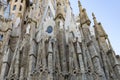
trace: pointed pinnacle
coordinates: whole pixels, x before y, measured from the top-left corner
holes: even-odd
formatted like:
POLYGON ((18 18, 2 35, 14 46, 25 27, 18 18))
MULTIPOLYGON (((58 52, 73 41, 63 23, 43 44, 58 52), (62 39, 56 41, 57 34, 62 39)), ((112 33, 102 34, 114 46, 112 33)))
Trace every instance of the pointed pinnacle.
POLYGON ((94 14, 95 13, 92 13, 93 19, 96 18, 94 14))
POLYGON ((78 4, 79 10, 81 13, 83 9, 81 4, 80 0, 78 0, 78 4))
POLYGON ((97 21, 94 13, 92 13, 93 18, 95 26, 96 24, 97 26, 97 21))
POLYGON ((78 2, 79 6, 82 6, 80 0, 78 0, 78 2))

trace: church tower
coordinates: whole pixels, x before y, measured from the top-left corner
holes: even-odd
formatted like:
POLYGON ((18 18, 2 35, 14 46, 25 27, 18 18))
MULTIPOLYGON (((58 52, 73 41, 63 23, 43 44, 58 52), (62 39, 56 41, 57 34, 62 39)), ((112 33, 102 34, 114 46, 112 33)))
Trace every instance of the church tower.
POLYGON ((72 10, 69 0, 6 0, 4 5, 4 1, 0 0, 0 80, 120 80, 120 56, 116 55, 111 45, 107 34, 103 28, 102 24, 97 22, 96 16, 92 13, 94 25, 94 29, 95 35, 91 35, 90 26, 92 21, 89 18, 87 14, 87 10, 81 5, 80 0, 78 0, 79 16, 75 17, 72 10), (6 16, 6 11, 8 12, 8 16, 6 16))

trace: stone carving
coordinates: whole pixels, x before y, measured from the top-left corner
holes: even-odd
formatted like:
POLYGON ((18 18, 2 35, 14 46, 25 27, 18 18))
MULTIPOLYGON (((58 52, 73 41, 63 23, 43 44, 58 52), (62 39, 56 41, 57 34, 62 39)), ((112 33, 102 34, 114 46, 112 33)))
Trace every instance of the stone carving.
POLYGON ((87 15, 87 13, 85 9, 83 9, 81 4, 79 0, 78 0, 79 4, 80 15, 76 18, 80 20, 76 20, 74 16, 73 15, 72 10, 69 3, 69 0, 14 0, 8 0, 8 4, 9 2, 12 8, 15 4, 17 6, 15 10, 11 10, 11 15, 13 14, 15 16, 12 20, 9 18, 7 19, 2 16, 0 16, 0 80, 120 80, 120 59, 119 54, 117 57, 112 47, 108 38, 108 36, 102 26, 101 23, 98 23, 96 18, 94 14, 92 14, 93 16, 94 24, 95 36, 91 34, 89 27, 91 22, 87 15), (21 4, 22 8, 21 12, 19 8, 21 4), (47 27, 49 27, 48 31, 48 34, 46 32, 47 27), (56 25, 50 25, 54 23, 56 25), (56 13, 55 17, 53 14, 56 13), (53 34, 49 35, 51 32, 53 34), (37 15, 40 14, 39 16, 37 15))

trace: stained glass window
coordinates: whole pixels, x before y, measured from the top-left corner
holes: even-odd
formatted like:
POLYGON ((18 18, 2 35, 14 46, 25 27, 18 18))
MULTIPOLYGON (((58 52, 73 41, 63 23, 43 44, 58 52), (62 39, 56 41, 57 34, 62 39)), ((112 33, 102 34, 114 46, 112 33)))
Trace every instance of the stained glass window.
POLYGON ((3 39, 3 35, 0 34, 0 41, 4 40, 3 39))
POLYGON ((19 11, 23 10, 22 9, 22 6, 20 5, 19 11))
POLYGON ((48 26, 47 28, 47 32, 50 33, 52 33, 53 29, 52 26, 48 26))
POLYGON ((14 5, 13 10, 16 10, 16 5, 14 5))

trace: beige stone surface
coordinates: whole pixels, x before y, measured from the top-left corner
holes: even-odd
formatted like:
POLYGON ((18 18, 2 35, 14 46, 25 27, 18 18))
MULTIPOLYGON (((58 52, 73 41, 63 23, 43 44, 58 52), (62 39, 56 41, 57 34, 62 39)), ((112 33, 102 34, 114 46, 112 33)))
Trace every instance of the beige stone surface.
POLYGON ((120 56, 115 54, 115 53, 110 42, 107 34, 103 28, 102 24, 97 22, 97 20, 94 14, 95 13, 92 13, 94 24, 95 35, 92 35, 90 31, 90 24, 91 22, 87 14, 87 9, 83 8, 79 0, 78 1, 78 6, 80 11, 80 15, 78 17, 74 17, 73 14, 71 7, 69 3, 69 0, 7 0, 10 5, 10 13, 9 18, 5 18, 3 17, 4 11, 3 6, 0 5, 0 61, 0 80, 120 80, 120 56))

